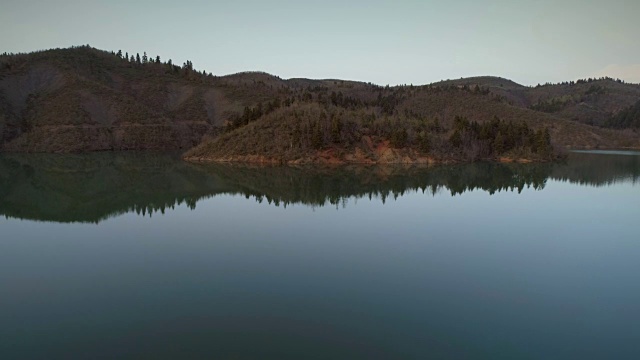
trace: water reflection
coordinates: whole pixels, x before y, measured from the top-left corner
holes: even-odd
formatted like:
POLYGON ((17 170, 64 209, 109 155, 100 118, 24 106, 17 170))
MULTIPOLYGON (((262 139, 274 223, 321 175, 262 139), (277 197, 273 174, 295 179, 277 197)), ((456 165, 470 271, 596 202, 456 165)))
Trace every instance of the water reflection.
POLYGON ((608 186, 617 183, 628 182, 636 184, 640 181, 640 152, 632 151, 591 151, 589 152, 579 152, 571 153, 565 164, 557 164, 554 167, 550 177, 555 180, 565 181, 582 185, 601 186, 608 186))
POLYGON ((469 191, 483 190, 491 194, 501 191, 521 192, 525 188, 542 190, 549 179, 594 186, 603 186, 626 181, 637 183, 640 176, 640 157, 615 154, 573 153, 564 164, 507 164, 487 163, 426 167, 391 166, 387 167, 347 167, 333 168, 311 167, 271 167, 216 165, 195 165, 183 162, 175 154, 129 153, 99 153, 86 155, 18 154, 7 154, 0 156, 0 214, 14 218, 61 222, 99 222, 110 217, 129 212, 151 215, 184 203, 194 209, 198 200, 221 194, 237 194, 278 205, 303 204, 311 206, 338 205, 350 198, 396 198, 408 192, 417 191, 433 194, 446 192, 454 196, 469 191))

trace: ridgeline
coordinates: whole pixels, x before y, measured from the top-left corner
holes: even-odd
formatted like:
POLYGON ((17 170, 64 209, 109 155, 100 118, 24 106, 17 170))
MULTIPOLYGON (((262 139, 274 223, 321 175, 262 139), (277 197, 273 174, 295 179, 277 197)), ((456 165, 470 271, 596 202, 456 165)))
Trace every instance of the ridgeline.
POLYGON ((190 60, 180 66, 153 56, 104 51, 83 46, 22 54, 4 54, 0 56, 0 152, 77 152, 127 150, 183 150, 188 161, 234 161, 280 163, 421 163, 487 160, 516 161, 545 161, 557 158, 565 148, 640 148, 639 119, 640 85, 607 78, 526 87, 502 78, 484 77, 450 80, 422 86, 380 86, 369 83, 340 80, 281 79, 265 73, 251 72, 220 76, 196 70, 190 60))

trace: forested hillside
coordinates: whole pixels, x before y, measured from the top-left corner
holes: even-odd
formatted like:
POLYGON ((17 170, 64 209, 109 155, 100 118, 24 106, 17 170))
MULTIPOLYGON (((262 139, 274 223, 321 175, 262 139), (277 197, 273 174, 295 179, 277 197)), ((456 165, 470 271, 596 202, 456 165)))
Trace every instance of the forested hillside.
POLYGON ((444 81, 428 85, 380 86, 370 83, 342 80, 283 79, 262 72, 250 72, 221 76, 196 69, 191 61, 175 65, 171 60, 144 53, 109 52, 83 46, 22 54, 0 55, 0 152, 72 152, 155 149, 160 150, 190 149, 188 157, 202 159, 257 159, 273 161, 403 161, 466 160, 509 158, 548 159, 555 157, 559 148, 613 148, 640 147, 637 116, 640 86, 606 78, 528 87, 501 78, 483 77, 444 81))

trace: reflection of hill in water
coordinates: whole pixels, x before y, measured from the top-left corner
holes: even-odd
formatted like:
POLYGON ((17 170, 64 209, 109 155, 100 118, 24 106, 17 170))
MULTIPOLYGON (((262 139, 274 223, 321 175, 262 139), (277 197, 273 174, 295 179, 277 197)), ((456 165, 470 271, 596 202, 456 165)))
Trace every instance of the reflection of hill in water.
POLYGON ((318 206, 328 204, 339 204, 343 199, 353 197, 379 197, 384 199, 390 196, 398 197, 409 191, 419 191, 435 193, 448 189, 454 195, 478 189, 492 193, 504 190, 514 190, 521 191, 524 187, 543 188, 551 165, 534 166, 479 163, 465 165, 425 167, 401 166, 368 167, 312 168, 231 166, 215 165, 205 166, 203 170, 216 175, 227 183, 233 183, 235 188, 234 193, 254 196, 259 200, 263 199, 276 204, 284 204, 299 203, 318 206))
POLYGON ((184 163, 175 156, 163 154, 133 153, 121 154, 103 153, 83 155, 5 155, 0 157, 0 214, 10 217, 46 221, 69 222, 97 222, 112 216, 134 211, 144 214, 163 211, 183 202, 194 208, 197 200, 219 194, 239 194, 278 205, 298 203, 314 206, 340 203, 345 199, 353 197, 397 197, 408 191, 422 191, 432 193, 447 191, 455 195, 466 191, 481 190, 491 193, 504 190, 520 191, 524 188, 543 189, 549 177, 578 183, 599 186, 622 180, 638 181, 640 165, 638 156, 617 156, 582 154, 572 154, 567 164, 508 164, 482 163, 424 168, 416 167, 374 167, 310 168, 209 165, 201 166, 184 163))
POLYGON ((609 185, 620 182, 629 181, 635 184, 640 180, 640 153, 636 152, 620 152, 618 153, 570 153, 569 157, 566 164, 554 166, 551 176, 554 180, 562 180, 583 185, 602 186, 609 185))
POLYGON ((197 199, 218 192, 223 192, 228 189, 217 187, 218 183, 206 174, 179 160, 176 156, 134 153, 127 154, 98 153, 87 155, 54 155, 50 154, 8 155, 0 157, 0 213, 7 216, 37 220, 67 222, 96 222, 111 216, 133 211, 144 212, 151 210, 162 211, 166 208, 185 202, 194 207, 197 199))

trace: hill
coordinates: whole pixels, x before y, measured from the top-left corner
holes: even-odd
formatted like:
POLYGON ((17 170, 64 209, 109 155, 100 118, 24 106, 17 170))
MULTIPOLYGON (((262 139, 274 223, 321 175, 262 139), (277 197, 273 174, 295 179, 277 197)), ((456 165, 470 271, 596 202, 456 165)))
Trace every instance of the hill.
POLYGON ((139 66, 109 53, 86 47, 53 50, 23 55, 5 56, 0 59, 0 99, 3 121, 0 133, 4 151, 35 151, 58 152, 127 149, 149 149, 188 148, 199 142, 201 135, 210 130, 214 121, 212 103, 215 96, 208 88, 188 82, 170 74, 160 66, 139 66))
POLYGON ((609 78, 581 80, 554 85, 546 85, 530 89, 527 94, 529 104, 531 109, 548 112, 563 118, 587 124, 610 127, 609 119, 635 104, 640 98, 640 85, 634 84, 627 84, 609 78))
POLYGON ((376 162, 382 159, 401 161, 461 160, 508 157, 541 158, 536 143, 548 131, 547 147, 602 148, 640 147, 635 122, 627 119, 637 113, 632 106, 640 100, 640 86, 607 79, 528 87, 498 77, 480 77, 446 81, 422 86, 379 86, 369 83, 341 80, 284 79, 261 72, 247 72, 217 77, 197 69, 188 61, 180 66, 153 56, 123 54, 83 46, 66 49, 56 49, 25 54, 7 54, 0 56, 0 152, 72 152, 156 149, 162 150, 189 149, 188 157, 203 159, 228 158, 238 155, 281 161, 347 160, 376 162), (314 139, 311 126, 317 127, 314 139))

